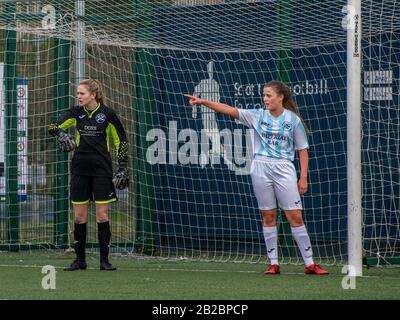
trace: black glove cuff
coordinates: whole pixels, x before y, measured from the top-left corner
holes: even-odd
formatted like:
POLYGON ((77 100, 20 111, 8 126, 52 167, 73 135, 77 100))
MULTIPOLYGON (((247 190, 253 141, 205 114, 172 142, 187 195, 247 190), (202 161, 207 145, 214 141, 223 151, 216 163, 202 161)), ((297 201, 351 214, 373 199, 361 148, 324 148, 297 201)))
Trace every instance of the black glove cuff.
POLYGON ((118 160, 118 168, 121 169, 127 169, 128 167, 128 161, 126 160, 118 160))
POLYGON ((63 136, 67 134, 64 130, 58 128, 57 132, 56 133, 57 136, 59 137, 63 136))
POLYGON ((56 124, 50 124, 48 128, 48 131, 50 135, 57 137, 59 136, 61 129, 57 127, 59 126, 56 124))

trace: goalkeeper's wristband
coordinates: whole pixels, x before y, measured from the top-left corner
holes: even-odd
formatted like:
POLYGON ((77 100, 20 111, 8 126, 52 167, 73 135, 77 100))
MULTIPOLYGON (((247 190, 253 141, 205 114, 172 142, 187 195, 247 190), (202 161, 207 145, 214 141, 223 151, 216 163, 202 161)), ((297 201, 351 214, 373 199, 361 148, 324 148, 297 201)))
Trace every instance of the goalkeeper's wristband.
POLYGON ((60 133, 60 131, 62 131, 58 126, 57 124, 51 124, 50 126, 49 124, 48 131, 50 135, 58 137, 60 133))

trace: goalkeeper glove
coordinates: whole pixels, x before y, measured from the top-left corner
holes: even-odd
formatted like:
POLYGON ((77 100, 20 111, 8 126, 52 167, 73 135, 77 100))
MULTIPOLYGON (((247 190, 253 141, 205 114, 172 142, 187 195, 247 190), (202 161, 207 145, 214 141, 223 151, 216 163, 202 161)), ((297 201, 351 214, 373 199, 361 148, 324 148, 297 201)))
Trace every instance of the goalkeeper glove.
POLYGON ((129 173, 127 167, 127 162, 119 162, 118 168, 116 173, 113 179, 113 182, 116 188, 120 190, 122 190, 128 187, 129 183, 129 173))
POLYGON ((61 150, 65 152, 69 152, 75 149, 76 146, 75 141, 73 136, 61 130, 59 130, 58 139, 58 145, 61 150))

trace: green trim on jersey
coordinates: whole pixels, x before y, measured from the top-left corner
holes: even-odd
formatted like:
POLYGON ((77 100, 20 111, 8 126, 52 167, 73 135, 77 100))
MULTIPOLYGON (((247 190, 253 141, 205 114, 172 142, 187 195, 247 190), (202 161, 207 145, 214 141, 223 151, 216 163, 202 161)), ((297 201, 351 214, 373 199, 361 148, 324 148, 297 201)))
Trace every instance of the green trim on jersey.
POLYGON ((76 146, 79 147, 80 141, 80 134, 78 130, 76 132, 75 138, 76 146))
POLYGON ((116 152, 116 156, 118 157, 119 147, 121 142, 117 131, 115 127, 112 123, 109 123, 106 130, 107 136, 107 144, 109 148, 109 139, 111 135, 113 140, 113 141, 116 152))
POLYGON ((90 110, 86 109, 86 106, 83 106, 84 111, 88 114, 89 119, 91 119, 92 115, 100 108, 100 104, 99 102, 94 110, 90 110))
POLYGON ((77 123, 76 119, 74 118, 70 118, 68 119, 56 127, 58 127, 60 129, 65 130, 71 127, 76 127, 77 123))

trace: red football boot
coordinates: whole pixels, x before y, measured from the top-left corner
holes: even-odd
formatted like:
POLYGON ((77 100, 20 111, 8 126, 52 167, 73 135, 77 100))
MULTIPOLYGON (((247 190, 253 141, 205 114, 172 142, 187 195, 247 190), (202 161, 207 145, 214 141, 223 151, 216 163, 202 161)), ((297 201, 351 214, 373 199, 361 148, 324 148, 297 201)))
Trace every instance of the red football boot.
POLYGON ((264 274, 271 275, 275 275, 280 274, 280 266, 276 264, 273 264, 268 267, 268 268, 264 273, 264 274))
POLYGON ((326 270, 325 270, 317 264, 313 264, 307 267, 306 266, 304 271, 306 273, 304 274, 322 275, 327 275, 330 273, 326 270))

